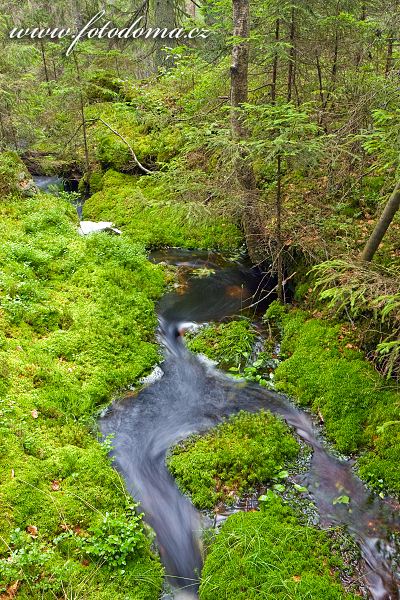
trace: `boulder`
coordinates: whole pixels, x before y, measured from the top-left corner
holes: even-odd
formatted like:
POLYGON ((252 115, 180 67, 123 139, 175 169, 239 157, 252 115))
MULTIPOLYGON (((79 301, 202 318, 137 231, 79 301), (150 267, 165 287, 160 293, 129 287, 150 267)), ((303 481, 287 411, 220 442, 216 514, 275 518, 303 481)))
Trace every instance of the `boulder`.
POLYGON ((33 180, 31 175, 16 152, 8 151, 0 153, 0 194, 4 196, 11 194, 16 194, 27 197, 33 196, 39 191, 33 180))

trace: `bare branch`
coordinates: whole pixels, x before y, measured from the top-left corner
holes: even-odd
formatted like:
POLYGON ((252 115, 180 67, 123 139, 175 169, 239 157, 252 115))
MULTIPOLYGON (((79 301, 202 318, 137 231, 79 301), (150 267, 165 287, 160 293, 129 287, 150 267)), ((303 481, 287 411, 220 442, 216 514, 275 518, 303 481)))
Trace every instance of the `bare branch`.
POLYGON ((128 148, 135 164, 146 174, 152 174, 154 171, 149 170, 141 164, 136 155, 132 147, 125 137, 117 131, 109 124, 100 117, 96 118, 90 120, 92 122, 99 121, 113 133, 121 139, 121 140, 128 148))

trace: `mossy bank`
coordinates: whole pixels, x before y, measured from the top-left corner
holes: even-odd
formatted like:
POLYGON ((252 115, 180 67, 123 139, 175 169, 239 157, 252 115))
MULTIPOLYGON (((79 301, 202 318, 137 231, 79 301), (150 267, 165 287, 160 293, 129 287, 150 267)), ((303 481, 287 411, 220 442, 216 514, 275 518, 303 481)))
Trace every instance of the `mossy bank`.
POLYGON ((200 600, 225 600, 234 598, 238 600, 266 600, 296 598, 300 599, 311 598, 318 600, 350 600, 360 597, 345 590, 340 582, 339 573, 345 568, 339 550, 325 532, 300 524, 290 509, 276 498, 258 512, 237 513, 228 519, 212 545, 205 563, 200 591, 200 600))
POLYGON ((400 452, 400 393, 397 384, 384 379, 366 359, 364 354, 357 346, 349 325, 313 318, 309 313, 299 310, 284 311, 273 305, 267 313, 271 320, 282 327, 281 361, 275 372, 276 389, 290 395, 303 406, 309 406, 322 418, 326 434, 341 453, 358 455, 359 475, 378 491, 400 494, 400 475, 398 467, 400 452))
POLYGON ((143 247, 124 238, 100 234, 86 239, 78 235, 75 211, 67 200, 38 194, 28 200, 19 196, 3 198, 0 204, 1 221, 0 326, 0 502, 2 515, 0 530, 0 593, 18 589, 18 598, 53 598, 62 595, 100 600, 123 598, 158 599, 162 582, 162 570, 159 559, 150 552, 150 541, 119 476, 113 469, 107 456, 108 447, 99 444, 91 430, 95 413, 116 393, 148 373, 160 356, 153 337, 156 321, 154 302, 164 290, 163 269, 148 262, 143 247))
POLYGON ((92 179, 92 189, 96 191, 84 205, 84 218, 99 220, 111 220, 118 226, 123 228, 125 233, 135 240, 143 243, 148 247, 168 246, 192 248, 209 248, 228 251, 237 249, 244 240, 239 228, 229 219, 217 214, 205 205, 197 202, 180 202, 163 183, 162 178, 156 174, 152 176, 136 177, 109 170, 104 174, 92 179))

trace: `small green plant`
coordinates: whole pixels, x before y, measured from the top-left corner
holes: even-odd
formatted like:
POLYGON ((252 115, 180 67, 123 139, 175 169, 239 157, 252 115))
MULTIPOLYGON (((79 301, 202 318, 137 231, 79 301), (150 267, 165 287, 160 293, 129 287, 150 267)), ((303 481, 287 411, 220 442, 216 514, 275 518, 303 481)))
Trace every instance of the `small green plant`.
POLYGON ((252 381, 264 387, 268 387, 273 388, 273 372, 279 363, 279 358, 272 358, 268 352, 260 352, 257 357, 257 359, 250 364, 241 369, 238 367, 231 367, 228 371, 240 378, 244 377, 247 381, 252 381))
POLYGON ((346 505, 350 503, 350 497, 346 495, 341 495, 337 497, 332 501, 333 506, 334 505, 338 504, 342 504, 346 505))
POLYGON ((10 535, 10 551, 7 557, 0 559, 0 592, 9 592, 9 587, 18 582, 18 587, 26 581, 32 593, 37 593, 39 597, 50 589, 54 593, 61 592, 63 586, 71 575, 71 564, 67 561, 60 561, 53 546, 47 544, 42 540, 34 538, 17 527, 10 535))
POLYGON ((88 531, 90 535, 86 537, 79 538, 81 549, 89 556, 94 559, 111 567, 122 569, 123 573, 128 560, 132 558, 144 547, 145 541, 142 520, 143 515, 135 512, 137 505, 130 506, 129 517, 114 516, 108 513, 103 518, 101 522, 90 527, 88 531))

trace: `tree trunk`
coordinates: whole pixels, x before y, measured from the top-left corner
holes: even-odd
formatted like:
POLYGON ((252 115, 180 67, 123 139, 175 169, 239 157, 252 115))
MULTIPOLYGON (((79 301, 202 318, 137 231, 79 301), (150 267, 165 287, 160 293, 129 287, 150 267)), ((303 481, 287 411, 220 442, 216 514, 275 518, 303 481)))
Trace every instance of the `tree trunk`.
MULTIPOLYGON (((155 0, 154 5, 154 26, 162 29, 164 28, 171 30, 175 28, 176 21, 175 12, 174 0, 155 0)), ((161 67, 170 68, 174 65, 173 57, 168 57, 167 53, 162 49, 165 47, 170 47, 176 44, 175 43, 174 39, 157 37, 155 40, 155 53, 154 62, 156 70, 161 67)))
POLYGON ((289 103, 292 98, 292 91, 294 83, 295 71, 296 50, 295 47, 295 9, 296 8, 292 7, 291 12, 290 34, 289 38, 290 46, 289 56, 288 73, 287 99, 289 103))
MULTIPOLYGON (((361 64, 363 56, 363 44, 360 44, 360 45, 356 54, 356 62, 355 60, 356 69, 358 70, 361 64)), ((367 14, 366 9, 367 8, 365 3, 363 3, 361 8, 361 12, 360 21, 365 21, 366 19, 367 14)))
POLYGON ((4 126, 3 117, 0 111, 0 126, 2 141, 3 142, 1 146, 3 149, 6 145, 7 141, 6 131, 4 126))
POLYGON ((275 104, 277 95, 277 86, 278 64, 278 50, 277 45, 280 39, 280 20, 277 18, 275 26, 275 46, 276 44, 274 55, 272 71, 271 99, 272 104, 275 104))
POLYGON ((387 77, 390 73, 393 67, 393 55, 394 35, 392 31, 391 33, 389 33, 387 49, 386 57, 385 70, 385 76, 387 77))
MULTIPOLYGON (((232 136, 235 141, 239 142, 247 137, 248 133, 243 121, 243 117, 240 111, 240 106, 248 100, 248 77, 249 47, 248 40, 250 29, 249 0, 233 0, 233 19, 234 29, 233 34, 235 38, 243 40, 233 46, 232 52, 231 75, 231 128, 232 136)), ((238 149, 239 155, 236 166, 236 173, 239 181, 245 190, 255 190, 255 179, 252 166, 246 161, 247 155, 245 150, 238 145, 238 149)))
POLYGON ((328 129, 326 124, 325 117, 326 103, 324 94, 322 74, 322 70, 319 55, 316 51, 316 64, 319 86, 319 93, 321 104, 321 110, 318 116, 318 125, 322 126, 325 132, 328 133, 328 129))
POLYGON ((43 64, 44 67, 45 77, 47 85, 48 95, 51 96, 52 94, 50 83, 50 81, 47 64, 45 52, 44 48, 44 44, 42 39, 40 39, 40 46, 43 64))
POLYGON ((52 61, 53 71, 54 80, 57 82, 58 81, 57 74, 56 66, 55 62, 54 57, 52 57, 52 61))
POLYGON ((400 206, 400 181, 399 181, 393 191, 384 209, 384 210, 375 227, 361 254, 360 259, 363 261, 371 261, 381 242, 394 217, 400 206))
POLYGON ((281 166, 281 155, 278 153, 277 160, 277 180, 276 203, 276 229, 277 251, 277 294, 279 302, 284 302, 283 275, 283 258, 282 254, 283 250, 281 225, 282 219, 282 205, 281 166))
POLYGON ((325 112, 327 108, 332 95, 335 90, 337 77, 338 67, 339 42, 339 33, 337 28, 335 34, 334 49, 333 54, 333 58, 331 70, 331 79, 329 87, 325 99, 325 112))
POLYGON ((85 166, 88 174, 90 170, 90 165, 88 145, 87 136, 87 126, 84 109, 84 100, 82 87, 82 83, 79 64, 76 56, 75 52, 72 52, 76 69, 79 86, 79 94, 80 110, 82 122, 83 139, 84 143, 85 161, 85 166))
POLYGON ((240 113, 237 109, 248 100, 248 74, 249 52, 248 38, 250 31, 249 0, 233 0, 233 18, 234 28, 233 35, 236 39, 240 38, 244 41, 234 44, 232 52, 232 62, 230 70, 231 76, 231 104, 232 108, 231 115, 231 125, 233 138, 237 141, 247 137, 247 132, 244 126, 240 113))

